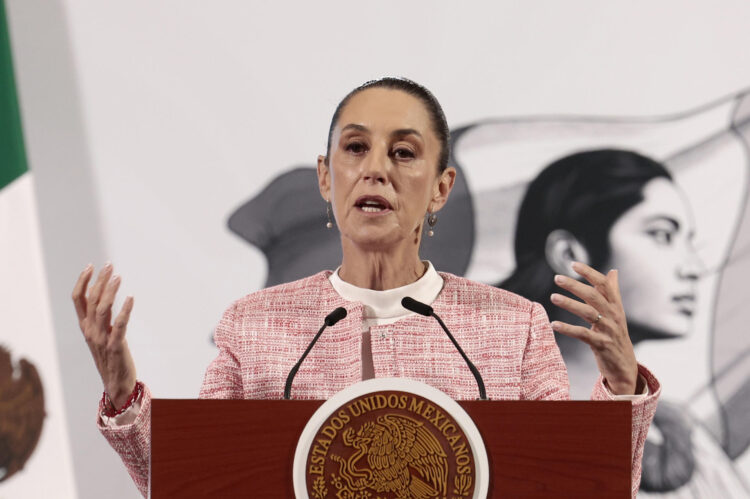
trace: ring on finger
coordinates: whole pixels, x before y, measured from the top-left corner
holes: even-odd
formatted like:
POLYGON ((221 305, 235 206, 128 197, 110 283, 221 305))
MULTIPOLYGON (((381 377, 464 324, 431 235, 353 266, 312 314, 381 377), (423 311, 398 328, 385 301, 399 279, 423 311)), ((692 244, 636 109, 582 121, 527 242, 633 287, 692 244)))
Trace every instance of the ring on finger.
POLYGON ((592 326, 595 325, 601 320, 602 316, 599 312, 597 315, 597 316, 593 322, 591 322, 592 326))

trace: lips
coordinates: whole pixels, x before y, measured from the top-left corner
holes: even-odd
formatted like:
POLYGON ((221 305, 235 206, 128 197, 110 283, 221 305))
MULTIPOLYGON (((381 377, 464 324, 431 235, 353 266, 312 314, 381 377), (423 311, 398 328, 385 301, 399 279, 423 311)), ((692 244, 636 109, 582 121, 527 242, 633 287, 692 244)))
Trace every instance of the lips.
POLYGON ((381 196, 365 195, 366 196, 361 196, 356 200, 355 205, 357 208, 366 213, 380 213, 392 210, 392 207, 388 200, 381 196))
POLYGON ((695 295, 691 293, 685 293, 687 294, 676 295, 672 297, 672 301, 677 305, 678 312, 689 317, 693 315, 695 311, 695 295))

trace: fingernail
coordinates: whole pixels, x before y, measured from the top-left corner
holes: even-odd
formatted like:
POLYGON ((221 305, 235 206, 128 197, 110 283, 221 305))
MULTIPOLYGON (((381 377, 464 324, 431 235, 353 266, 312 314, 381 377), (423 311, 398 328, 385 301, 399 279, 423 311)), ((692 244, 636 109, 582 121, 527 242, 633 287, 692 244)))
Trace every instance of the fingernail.
POLYGON ((552 302, 556 302, 559 301, 560 297, 560 295, 556 293, 552 293, 554 294, 551 294, 550 298, 552 302))
POLYGON ((561 275, 557 274, 559 275, 555 275, 554 280, 557 283, 563 283, 565 278, 561 275))
POLYGON ((560 323, 556 321, 552 321, 554 322, 551 322, 551 326, 554 331, 558 330, 560 326, 560 323))
POLYGON ((112 267, 112 263, 109 261, 107 261, 104 266, 103 269, 104 270, 108 270, 112 267))
POLYGON ((113 274, 112 281, 114 283, 118 283, 120 281, 121 277, 119 274, 115 274, 114 276, 113 274))
POLYGON ((580 263, 576 261, 575 261, 571 263, 571 267, 575 270, 578 270, 580 267, 580 263))

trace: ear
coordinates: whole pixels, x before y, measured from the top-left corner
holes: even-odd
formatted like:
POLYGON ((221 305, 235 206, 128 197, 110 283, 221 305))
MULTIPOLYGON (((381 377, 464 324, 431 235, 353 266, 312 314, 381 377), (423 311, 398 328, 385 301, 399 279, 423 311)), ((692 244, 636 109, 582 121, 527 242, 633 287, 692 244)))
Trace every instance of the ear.
POLYGON ((572 270, 571 265, 574 261, 582 262, 588 265, 590 261, 588 253, 585 248, 572 233, 563 229, 558 229, 553 231, 547 236, 545 250, 547 262, 555 273, 565 275, 579 280, 579 276, 572 270))
POLYGON ((454 167, 447 167, 439 176, 436 181, 431 200, 428 208, 431 213, 439 211, 445 204, 454 185, 457 172, 454 167))
POLYGON ((330 196, 331 184, 331 176, 326 156, 319 155, 317 161, 317 174, 320 193, 324 200, 329 201, 331 200, 330 196))

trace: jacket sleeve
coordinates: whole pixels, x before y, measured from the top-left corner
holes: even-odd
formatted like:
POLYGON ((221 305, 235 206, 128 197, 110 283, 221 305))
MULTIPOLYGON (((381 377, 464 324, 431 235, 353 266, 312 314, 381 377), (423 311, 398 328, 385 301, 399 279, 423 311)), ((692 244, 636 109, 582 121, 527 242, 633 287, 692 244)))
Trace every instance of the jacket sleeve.
POLYGON ((104 423, 101 416, 103 408, 100 404, 97 416, 97 426, 110 445, 120 456, 135 484, 143 496, 147 498, 150 457, 151 430, 150 426, 151 410, 151 392, 145 383, 140 401, 140 409, 135 419, 132 423, 124 425, 108 425, 104 423))
MULTIPOLYGON (((563 360, 554 338, 554 333, 542 305, 534 303, 531 310, 530 327, 521 367, 522 384, 521 389, 521 399, 530 400, 569 400, 569 382, 563 360)), ((641 477, 641 463, 647 432, 654 415, 661 388, 659 382, 649 370, 639 364, 639 374, 645 379, 648 386, 648 395, 632 401, 632 442, 631 451, 632 461, 631 488, 632 498, 636 497, 641 477)), ((603 377, 600 375, 591 396, 591 400, 618 400, 605 385, 603 377)))
MULTIPOLYGON (((122 425, 105 424, 101 417, 101 406, 97 415, 97 424, 102 434, 113 448, 118 453, 139 490, 144 497, 148 497, 151 432, 151 392, 145 384, 140 409, 133 423, 122 425)), ((226 310, 214 332, 215 343, 219 349, 219 354, 210 364, 205 374, 199 398, 243 398, 242 386, 239 365, 234 354, 234 345, 237 340, 235 333, 236 325, 235 320, 236 304, 226 310)))
MULTIPOLYGON (((639 364, 639 374, 646 381, 648 388, 648 395, 631 401, 632 409, 632 442, 631 449, 632 463, 631 467, 632 473, 631 486, 632 498, 636 497, 641 480, 642 460, 645 442, 649 427, 656 411, 657 402, 661 391, 660 383, 647 368, 639 364)), ((616 400, 616 396, 606 387, 602 376, 600 375, 598 380, 594 387, 591 398, 593 400, 616 400)))

